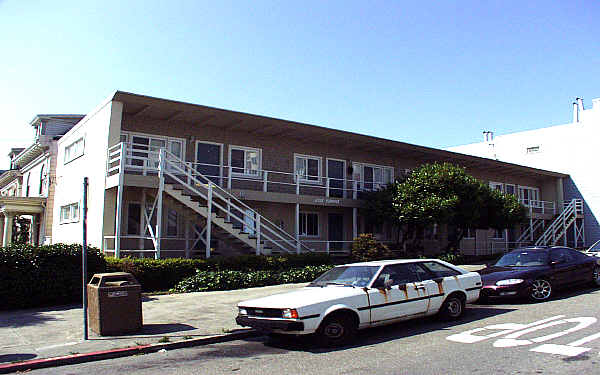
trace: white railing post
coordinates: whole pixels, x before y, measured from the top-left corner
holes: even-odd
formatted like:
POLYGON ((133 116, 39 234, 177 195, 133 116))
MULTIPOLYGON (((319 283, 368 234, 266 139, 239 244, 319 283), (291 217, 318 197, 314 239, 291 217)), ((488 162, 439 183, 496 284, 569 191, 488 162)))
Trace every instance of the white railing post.
POLYGON ((299 203, 296 203, 295 216, 295 228, 296 246, 296 250, 297 254, 300 254, 301 250, 301 246, 299 238, 300 227, 299 224, 299 215, 300 217, 299 210, 299 203))
POLYGON ((209 181, 208 185, 207 204, 207 214, 206 237, 206 242, 205 255, 207 259, 210 258, 211 252, 210 243, 211 245, 211 235, 212 213, 212 195, 213 191, 212 182, 209 181))
POLYGON ((232 167, 230 164, 228 167, 228 176, 227 187, 230 191, 232 188, 232 167))
POLYGON ((268 189, 267 183, 268 185, 268 171, 263 171, 263 192, 267 192, 268 191, 267 187, 268 189))
POLYGON ((255 223, 256 229, 256 255, 260 255, 262 253, 261 244, 261 227, 260 220, 261 216, 257 212, 256 217, 255 223))
POLYGON ((159 152, 159 161, 158 165, 159 171, 159 184, 157 202, 157 210, 156 231, 156 235, 155 258, 160 260, 161 256, 162 225, 163 196, 164 186, 164 172, 166 168, 166 155, 165 151, 162 147, 159 152))
POLYGON ((355 201, 357 198, 357 185, 356 181, 354 181, 352 182, 353 188, 353 194, 352 196, 355 201))
POLYGON ((226 217, 226 221, 229 222, 231 221, 231 200, 229 197, 227 200, 227 208, 226 217))
POLYGON ((330 178, 328 177, 326 177, 326 197, 329 197, 330 195, 330 178))
POLYGON ((191 185, 192 177, 192 164, 190 163, 184 163, 184 168, 187 167, 187 181, 188 185, 191 185))
POLYGON ((326 241, 326 253, 329 254, 330 252, 330 241, 328 241, 330 240, 326 241))
POLYGON ((297 174, 295 175, 296 179, 296 195, 299 195, 300 193, 300 176, 297 174))

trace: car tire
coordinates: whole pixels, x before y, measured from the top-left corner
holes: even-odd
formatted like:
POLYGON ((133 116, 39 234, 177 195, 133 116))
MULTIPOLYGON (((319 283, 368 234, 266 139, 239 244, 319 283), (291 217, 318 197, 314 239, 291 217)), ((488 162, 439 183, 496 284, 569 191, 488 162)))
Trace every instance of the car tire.
POLYGON ((596 265, 593 270, 592 277, 593 277, 592 281, 592 285, 596 287, 600 287, 600 266, 596 265))
POLYGON ((439 317, 443 320, 447 321, 460 319, 464 315, 465 309, 465 299, 460 297, 459 295, 454 294, 446 298, 441 307, 439 313, 439 317))
POLYGON ((335 314, 327 317, 322 321, 317 331, 317 335, 324 346, 331 347, 341 346, 350 342, 355 338, 357 330, 357 326, 353 318, 347 314, 335 314))
POLYGON ((541 302, 546 301, 550 299, 553 293, 553 289, 552 285, 550 281, 546 279, 540 278, 541 279, 536 279, 532 281, 529 294, 529 299, 534 302, 541 302))

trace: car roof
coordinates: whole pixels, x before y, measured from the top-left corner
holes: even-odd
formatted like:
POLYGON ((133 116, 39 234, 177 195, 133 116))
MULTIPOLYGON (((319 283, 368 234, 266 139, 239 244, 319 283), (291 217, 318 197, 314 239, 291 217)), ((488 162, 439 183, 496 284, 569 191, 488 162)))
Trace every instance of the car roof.
POLYGON ((364 262, 351 263, 339 265, 342 266, 379 266, 393 264, 410 263, 430 261, 434 261, 439 262, 439 259, 428 259, 417 258, 413 259, 402 259, 384 260, 364 262))

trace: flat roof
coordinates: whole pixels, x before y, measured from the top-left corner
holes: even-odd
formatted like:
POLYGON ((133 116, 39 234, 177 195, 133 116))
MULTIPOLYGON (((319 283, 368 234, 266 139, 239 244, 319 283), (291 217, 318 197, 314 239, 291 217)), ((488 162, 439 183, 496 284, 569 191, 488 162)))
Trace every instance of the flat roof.
POLYGON ((283 136, 304 140, 308 137, 312 137, 316 142, 328 144, 339 144, 349 148, 364 152, 384 152, 414 160, 421 164, 425 163, 440 162, 458 163, 467 168, 479 168, 488 170, 490 173, 499 172, 509 173, 513 175, 531 176, 533 174, 540 176, 560 178, 567 178, 568 174, 539 169, 501 161, 423 146, 315 125, 235 111, 120 91, 116 91, 112 96, 112 100, 122 102, 124 106, 124 116, 134 117, 138 116, 152 118, 163 121, 184 122, 227 130, 236 130, 243 129, 257 135, 279 137, 283 136))

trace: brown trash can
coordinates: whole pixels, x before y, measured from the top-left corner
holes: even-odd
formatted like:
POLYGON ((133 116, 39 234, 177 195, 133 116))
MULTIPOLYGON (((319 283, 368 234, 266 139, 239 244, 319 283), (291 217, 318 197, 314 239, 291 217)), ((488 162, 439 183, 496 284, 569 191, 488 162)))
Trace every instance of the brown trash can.
POLYGON ((142 330, 141 286, 137 281, 130 273, 118 272, 113 273, 106 273, 94 274, 87 286, 88 298, 88 316, 89 326, 92 331, 102 336, 123 334, 136 332, 142 330))

